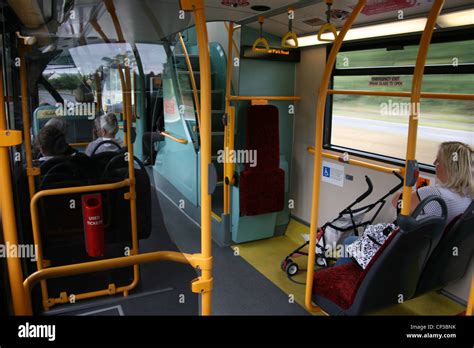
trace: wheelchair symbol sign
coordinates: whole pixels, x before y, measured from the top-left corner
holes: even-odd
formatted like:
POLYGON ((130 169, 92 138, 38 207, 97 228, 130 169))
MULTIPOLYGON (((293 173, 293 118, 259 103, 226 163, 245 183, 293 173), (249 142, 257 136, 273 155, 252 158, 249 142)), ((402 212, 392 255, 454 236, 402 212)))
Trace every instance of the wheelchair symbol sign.
POLYGON ((323 167, 323 176, 329 178, 331 177, 331 168, 329 167, 325 167, 327 166, 323 167))
POLYGON ((321 180, 324 182, 341 187, 343 187, 344 183, 344 166, 326 161, 323 161, 322 166, 322 176, 321 180))

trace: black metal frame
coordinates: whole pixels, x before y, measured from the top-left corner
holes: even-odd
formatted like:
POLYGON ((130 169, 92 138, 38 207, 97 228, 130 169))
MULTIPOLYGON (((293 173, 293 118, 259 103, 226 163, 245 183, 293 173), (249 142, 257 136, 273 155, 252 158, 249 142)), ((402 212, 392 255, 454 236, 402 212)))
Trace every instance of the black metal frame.
MULTIPOLYGON (((346 232, 350 230, 354 230, 355 235, 358 235, 358 231, 360 227, 364 228, 369 225, 372 224, 386 203, 386 199, 403 187, 404 178, 399 174, 393 171, 393 174, 401 181, 383 196, 376 201, 370 204, 354 209, 352 208, 369 196, 372 192, 373 188, 370 180, 366 175, 366 179, 369 189, 359 196, 348 206, 338 213, 338 216, 332 220, 325 223, 322 227, 318 228, 318 233, 320 230, 322 234, 320 238, 323 238, 323 247, 325 247, 326 243, 324 238, 325 228, 329 226, 341 232, 346 232), (378 205, 377 209, 370 219, 356 224, 353 217, 353 214, 366 210, 365 214, 370 212, 378 205), (346 214, 350 214, 352 225, 345 228, 334 226, 333 223, 335 222, 346 214)), ((308 256, 308 252, 300 251, 308 245, 309 245, 309 240, 288 254, 282 262, 281 268, 286 272, 286 266, 292 263, 291 258, 295 254, 304 256, 308 256)), ((327 265, 327 260, 336 260, 336 258, 326 257, 325 254, 316 254, 316 258, 323 258, 327 265)), ((288 275, 291 281, 293 281, 288 273, 288 275)))

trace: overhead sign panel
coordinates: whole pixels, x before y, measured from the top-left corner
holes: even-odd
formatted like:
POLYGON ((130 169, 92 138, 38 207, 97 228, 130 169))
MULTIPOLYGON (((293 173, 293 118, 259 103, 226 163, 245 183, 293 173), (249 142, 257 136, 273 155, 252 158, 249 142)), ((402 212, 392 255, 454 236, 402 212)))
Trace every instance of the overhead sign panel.
POLYGON ((300 62, 300 50, 296 49, 271 48, 267 50, 263 48, 258 48, 255 52, 251 46, 243 46, 243 48, 241 51, 241 58, 248 59, 268 60, 272 61, 289 62, 300 62))

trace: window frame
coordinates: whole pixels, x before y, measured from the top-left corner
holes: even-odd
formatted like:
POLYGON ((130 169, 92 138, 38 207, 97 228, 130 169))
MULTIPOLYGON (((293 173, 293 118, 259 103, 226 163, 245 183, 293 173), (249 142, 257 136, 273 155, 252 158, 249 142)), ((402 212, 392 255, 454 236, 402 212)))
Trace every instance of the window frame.
MULTIPOLYGON (((333 105, 334 99, 332 94, 328 94, 325 107, 323 139, 323 149, 341 153, 345 153, 367 159, 398 166, 405 166, 405 159, 393 157, 366 151, 335 145, 331 143, 332 133, 332 125, 333 105)), ((364 40, 357 40, 344 43, 339 52, 359 51, 371 49, 401 46, 419 45, 421 37, 421 33, 416 34, 402 35, 364 40)), ((382 68, 378 67, 337 69, 333 67, 329 85, 330 90, 334 87, 334 76, 347 76, 396 75, 413 75, 414 67, 399 66, 401 67, 390 67, 382 68)), ((431 42, 432 44, 437 43, 462 41, 471 40, 474 36, 474 25, 458 28, 441 30, 434 33, 431 42)), ((474 74, 474 64, 469 65, 461 65, 457 67, 449 66, 425 66, 424 75, 445 74, 474 74)), ((435 174, 435 165, 420 163, 420 171, 435 174)), ((326 51, 326 62, 329 55, 332 45, 328 45, 326 51)))

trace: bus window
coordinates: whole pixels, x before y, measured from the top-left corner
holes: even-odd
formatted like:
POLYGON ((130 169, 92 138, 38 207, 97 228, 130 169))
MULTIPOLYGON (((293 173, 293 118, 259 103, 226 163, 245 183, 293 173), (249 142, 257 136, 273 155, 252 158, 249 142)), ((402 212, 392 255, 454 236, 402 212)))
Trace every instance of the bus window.
MULTIPOLYGON (((408 118, 411 110, 420 111, 418 135, 417 157, 420 163, 432 165, 439 143, 446 141, 459 141, 474 145, 474 106, 472 101, 433 99, 422 99, 420 105, 410 105, 410 98, 404 98, 351 95, 333 95, 332 100, 332 114, 329 121, 331 125, 330 130, 326 135, 326 145, 346 151, 353 151, 370 156, 397 159, 405 158, 406 149, 408 118)), ((411 92, 412 76, 413 67, 416 59, 417 46, 405 46, 396 50, 374 49, 344 52, 339 53, 333 77, 333 88, 337 90, 359 90, 411 92)), ((436 43, 430 47, 424 79, 422 91, 427 92, 457 93, 464 94, 474 93, 474 72, 471 65, 474 61, 474 41, 469 41, 436 43)))

